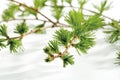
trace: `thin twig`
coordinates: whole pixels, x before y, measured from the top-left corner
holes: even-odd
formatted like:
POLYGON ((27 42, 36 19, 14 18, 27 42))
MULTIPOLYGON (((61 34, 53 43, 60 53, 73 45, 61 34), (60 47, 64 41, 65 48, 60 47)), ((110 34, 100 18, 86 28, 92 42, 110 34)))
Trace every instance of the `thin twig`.
MULTIPOLYGON (((22 35, 15 37, 8 38, 10 39, 18 39, 22 37, 24 37, 31 34, 36 32, 40 30, 38 29, 35 29, 31 30, 28 32, 22 35)), ((53 28, 51 26, 40 28, 43 30, 45 30, 49 28, 53 28)), ((7 38, 3 40, 7 40, 9 39, 7 38)))
POLYGON ((32 7, 30 7, 25 4, 14 0, 9 0, 11 1, 19 4, 20 5, 30 9, 38 13, 48 20, 49 21, 55 25, 57 23, 55 22, 54 22, 50 19, 47 17, 37 9, 36 9, 32 7))
POLYGON ((15 18, 13 19, 12 19, 5 21, 7 20, 0 21, 0 23, 7 22, 14 21, 27 20, 32 20, 43 21, 48 22, 50 21, 39 19, 31 19, 33 18, 29 19, 25 18, 20 19, 18 18, 19 19, 15 18))
POLYGON ((68 50, 73 44, 74 40, 76 40, 77 36, 74 36, 72 39, 72 41, 71 39, 69 43, 71 43, 67 46, 66 47, 64 51, 63 50, 63 54, 64 54, 69 51, 68 50))
MULTIPOLYGON (((88 9, 84 8, 84 10, 97 14, 99 14, 99 13, 88 9)), ((102 16, 113 21, 117 21, 107 16, 102 14, 102 16)))
MULTIPOLYGON (((0 21, 0 24, 4 22, 16 21, 25 20, 31 20, 29 21, 33 20, 46 22, 50 22, 51 23, 50 21, 40 19, 36 19, 32 18, 34 19, 30 18, 31 19, 23 18, 21 19, 17 18, 13 18, 15 19, 11 19, 6 21, 7 20, 0 21)), ((58 26, 70 27, 69 25, 62 23, 59 22, 55 24, 57 25, 55 26, 60 25, 58 26)))
POLYGON ((54 55, 54 60, 56 58, 63 57, 61 56, 67 53, 69 48, 73 45, 74 40, 75 40, 79 37, 76 36, 72 38, 72 41, 71 39, 69 43, 71 43, 67 46, 66 46, 64 51, 63 52, 59 52, 59 54, 55 56, 54 55))
MULTIPOLYGON (((62 5, 58 5, 58 7, 62 7, 75 8, 79 8, 81 7, 70 6, 62 5)), ((98 12, 94 11, 89 9, 83 8, 83 10, 88 11, 92 13, 99 14, 98 12)), ((101 14, 102 16, 113 21, 117 21, 116 20, 109 17, 105 15, 101 14)), ((48 7, 55 7, 52 5, 45 5, 48 7)))

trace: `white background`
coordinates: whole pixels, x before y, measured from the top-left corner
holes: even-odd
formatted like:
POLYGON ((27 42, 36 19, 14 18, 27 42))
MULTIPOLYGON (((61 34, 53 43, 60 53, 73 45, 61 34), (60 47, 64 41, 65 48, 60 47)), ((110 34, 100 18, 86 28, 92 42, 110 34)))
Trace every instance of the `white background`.
MULTIPOLYGON (((68 66, 65 68, 62 67, 62 62, 58 59, 51 63, 47 63, 43 61, 46 56, 43 51, 42 49, 47 45, 48 41, 52 39, 54 32, 56 29, 57 28, 53 29, 47 29, 46 34, 39 35, 33 34, 30 35, 25 37, 23 40, 24 52, 22 52, 19 54, 10 54, 8 49, 1 50, 0 53, 0 80, 120 80, 120 66, 115 64, 114 64, 116 60, 116 46, 108 43, 106 41, 105 35, 103 34, 101 30, 100 30, 95 34, 98 35, 96 38, 96 46, 95 46, 88 51, 88 54, 80 56, 77 53, 74 49, 70 50, 75 54, 75 65, 71 66, 68 66)), ((119 20, 120 18, 120 9, 119 11, 120 5, 120 0, 107 0, 111 2, 112 2, 112 7, 109 11, 104 13, 106 15, 112 18, 119 20)), ((2 9, 3 10, 6 8, 7 0, 1 0, 0 5, 0 14, 2 13, 2 9)), ((92 3, 97 4, 102 0, 89 0, 89 4, 84 7, 88 8, 92 9, 93 8, 89 5, 92 3)), ((14 23, 10 22, 9 24, 8 22, 9 28, 10 29, 12 28, 10 27, 14 27, 14 23)), ((33 0, 25 0, 23 1, 28 3, 26 4, 28 4, 33 0)), ((48 13, 47 11, 43 11, 44 13, 48 13)), ((21 2, 24 0, 17 0, 21 2)), ((9 31, 11 34, 12 32, 9 29, 9 31)), ((29 24, 32 25, 33 22, 29 24)))

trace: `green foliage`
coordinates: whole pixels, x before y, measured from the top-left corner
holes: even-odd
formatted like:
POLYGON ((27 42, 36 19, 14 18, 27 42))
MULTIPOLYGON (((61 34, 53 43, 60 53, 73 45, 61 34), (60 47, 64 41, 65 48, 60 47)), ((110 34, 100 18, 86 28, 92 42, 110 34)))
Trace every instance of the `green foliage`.
POLYGON ((114 21, 110 24, 111 28, 110 28, 105 31, 104 32, 110 35, 109 38, 109 42, 112 43, 113 43, 119 40, 120 38, 120 26, 118 22, 114 21))
POLYGON ((24 10, 21 10, 21 15, 20 13, 19 17, 23 17, 31 15, 35 16, 36 20, 37 18, 37 14, 36 10, 35 12, 36 8, 29 7, 28 9, 28 7, 24 7, 24 10), (31 8, 32 8, 32 9, 31 10, 31 8), (34 10, 33 11, 33 9, 34 9, 34 10))
POLYGON ((34 0, 34 7, 38 9, 41 8, 45 6, 45 2, 48 0, 34 0))
POLYGON ((72 35, 73 34, 69 31, 64 29, 59 29, 61 30, 54 32, 56 33, 55 37, 58 42, 63 45, 66 46, 68 45, 71 39, 72 35))
POLYGON ((80 35, 79 39, 80 37, 80 41, 76 44, 74 44, 74 47, 79 50, 83 53, 87 53, 87 50, 91 48, 91 46, 92 48, 95 43, 94 39, 95 38, 91 37, 91 33, 87 32, 89 33, 86 33, 82 35, 80 35))
POLYGON ((73 65, 74 63, 73 58, 74 60, 73 55, 68 55, 70 54, 67 53, 63 54, 64 55, 60 58, 63 60, 63 67, 65 67, 69 64, 73 65))
POLYGON ((52 52, 55 53, 59 53, 59 51, 58 42, 56 41, 50 41, 49 46, 52 52))
POLYGON ((99 15, 94 15, 92 16, 88 16, 90 17, 86 20, 85 24, 85 28, 86 27, 88 31, 96 30, 103 27, 104 25, 104 19, 102 17, 101 19, 99 15))
POLYGON ((1 48, 5 48, 5 47, 9 46, 10 52, 12 53, 13 52, 17 52, 17 50, 21 45, 21 41, 13 38, 13 39, 8 36, 7 31, 7 26, 3 24, 3 25, 0 26, 0 35, 6 37, 6 39, 0 39, 0 46, 1 48), (7 45, 5 44, 6 42, 7 40, 7 45))
POLYGON ((11 53, 15 53, 19 51, 17 51, 18 49, 19 47, 20 49, 21 44, 22 46, 21 40, 13 39, 9 39, 7 45, 9 45, 9 48, 11 53))
POLYGON ((54 6, 53 8, 52 6, 53 12, 53 16, 57 21, 58 22, 62 15, 62 13, 63 7, 54 6))
POLYGON ((87 2, 87 0, 78 0, 78 1, 80 5, 80 9, 83 9, 83 7, 87 2))
POLYGON ((30 15, 34 15, 36 17, 37 16, 37 12, 29 8, 25 8, 24 14, 23 15, 29 16, 30 15))
POLYGON ((74 11, 70 11, 67 17, 65 17, 67 22, 70 24, 71 24, 72 28, 76 31, 75 32, 77 36, 79 32, 80 34, 81 30, 82 32, 86 30, 86 31, 97 30, 99 28, 103 27, 104 25, 104 19, 99 17, 101 16, 99 15, 95 15, 97 14, 88 17, 87 19, 84 19, 84 15, 79 11, 72 10, 74 11))
POLYGON ((6 37, 8 37, 7 31, 7 27, 4 23, 3 25, 0 25, 0 35, 6 37))
MULTIPOLYGON (((72 46, 73 47, 79 52, 79 51, 83 53, 87 53, 88 49, 90 49, 95 43, 92 32, 94 30, 96 30, 102 27, 103 27, 104 21, 101 17, 100 19, 100 15, 93 15, 86 18, 84 16, 82 12, 80 11, 71 10, 68 15, 68 16, 65 17, 65 20, 71 25, 71 29, 73 30, 69 31, 64 29, 61 29, 55 32, 56 33, 55 36, 55 40, 59 41, 57 42, 59 43, 55 45, 57 46, 57 45, 61 46, 61 45, 65 47, 65 51, 59 55, 57 55, 63 59, 63 61, 64 67, 69 64, 74 64, 73 57, 74 56, 69 55, 71 54, 65 55, 64 55, 67 51, 68 53, 68 48, 72 46), (67 60, 69 61, 66 61, 67 60)), ((46 52, 50 55, 54 55, 52 54, 51 53, 50 47, 47 47, 43 50, 46 52)))
POLYGON ((21 23, 16 26, 16 28, 14 32, 19 34, 22 35, 27 32, 29 28, 28 27, 26 23, 24 22, 21 23))
POLYGON ((41 28, 43 28, 45 24, 45 22, 43 23, 36 26, 35 25, 35 29, 38 31, 34 32, 40 34, 45 33, 45 30, 41 28))
POLYGON ((38 25, 34 28, 43 28, 45 24, 45 21, 44 23, 38 25))
POLYGON ((15 14, 19 9, 19 5, 14 4, 10 4, 8 8, 4 10, 3 14, 2 15, 2 19, 7 21, 11 19, 14 19, 15 15, 15 14))
POLYGON ((56 0, 50 0, 50 1, 52 5, 57 6, 57 2, 59 1, 56 0))
POLYGON ((71 45, 71 41, 72 37, 73 37, 72 32, 69 31, 61 28, 61 29, 55 32, 56 33, 55 38, 55 40, 49 42, 48 45, 50 45, 44 48, 44 52, 48 54, 48 56, 45 60, 46 62, 50 62, 54 60, 56 58, 61 58, 63 61, 63 65, 65 68, 68 64, 72 64, 70 65, 74 64, 73 58, 74 60, 73 55, 68 54, 68 52, 66 55, 66 51, 62 52, 60 52, 59 47, 60 45, 61 47, 61 45, 65 47, 67 51, 68 46, 71 45), (56 53, 58 54, 53 54, 56 53))
POLYGON ((53 58, 50 56, 48 56, 45 60, 45 62, 49 62, 53 61, 53 58))
POLYGON ((58 54, 59 52, 58 42, 56 41, 50 41, 48 44, 49 46, 45 48, 44 47, 44 52, 48 54, 49 55, 51 55, 55 53, 58 54))
POLYGON ((67 14, 69 15, 65 17, 65 21, 69 23, 73 29, 75 27, 80 27, 81 26, 83 21, 84 21, 84 15, 79 11, 72 10, 67 14))
POLYGON ((54 54, 51 52, 51 48, 48 46, 43 49, 46 54, 50 55, 54 54))
POLYGON ((72 0, 64 0, 70 4, 72 3, 72 0))
POLYGON ((116 64, 120 65, 120 52, 118 52, 117 55, 117 59, 116 64))
POLYGON ((103 0, 105 1, 101 2, 100 6, 94 5, 94 8, 98 10, 101 15, 103 12, 103 11, 108 10, 109 10, 111 6, 110 7, 111 3, 109 4, 107 4, 107 0, 103 0))
POLYGON ((59 22, 59 18, 60 19, 62 15, 62 11, 64 7, 62 6, 58 6, 57 3, 59 1, 55 0, 51 0, 53 6, 51 7, 52 9, 52 15, 57 21, 58 22, 59 22))
POLYGON ((45 60, 49 62, 53 61, 54 59, 55 58, 56 58, 54 54, 52 53, 56 53, 58 54, 57 56, 61 58, 63 61, 63 65, 65 68, 68 64, 72 64, 70 65, 74 64, 73 57, 74 56, 67 53, 67 54, 65 53, 69 51, 67 51, 70 46, 76 47, 74 48, 82 52, 83 53, 87 53, 88 48, 89 49, 95 44, 94 39, 92 36, 92 33, 87 31, 87 32, 82 33, 78 35, 77 36, 78 37, 74 37, 77 35, 72 35, 74 34, 74 30, 70 32, 70 31, 63 29, 61 29, 55 32, 56 33, 55 37, 56 41, 49 41, 51 42, 47 44, 50 45, 44 48, 44 52, 48 54, 49 58, 48 56, 45 60), (61 46, 60 44, 61 44, 65 47, 65 51, 63 51, 63 53, 60 52, 58 48, 58 45, 61 46))
MULTIPOLYGON (((33 0, 33 5, 29 6, 26 5, 28 4, 17 2, 19 1, 9 0, 16 3, 17 4, 10 4, 8 8, 4 10, 3 15, 2 13, 2 18, 4 21, 19 20, 23 19, 23 22, 17 25, 14 31, 14 33, 16 33, 20 35, 18 36, 12 37, 8 36, 7 27, 6 25, 0 25, 0 37, 2 37, 2 39, 0 39, 0 48, 6 48, 8 45, 11 53, 18 52, 18 50, 22 45, 21 39, 25 36, 32 33, 40 33, 44 32, 47 28, 54 26, 60 27, 61 26, 66 27, 66 24, 62 23, 59 22, 59 21, 63 15, 64 17, 63 10, 64 8, 69 7, 73 8, 74 9, 70 11, 64 19, 68 24, 70 31, 66 29, 63 29, 63 28, 55 32, 54 39, 55 40, 50 41, 47 46, 43 49, 46 54, 47 54, 47 58, 45 60, 46 62, 50 62, 58 58, 62 59, 63 63, 63 67, 65 67, 69 64, 73 65, 74 63, 74 56, 70 54, 69 49, 74 48, 80 53, 80 52, 85 53, 87 53, 88 49, 90 49, 95 43, 94 38, 92 32, 98 29, 104 27, 102 26, 107 25, 105 21, 106 18, 111 20, 112 22, 108 25, 112 27, 104 32, 110 35, 109 38, 110 43, 115 43, 113 42, 119 41, 120 37, 120 26, 119 22, 104 15, 102 15, 103 11, 107 10, 109 9, 111 4, 108 4, 107 0, 105 0, 98 6, 94 5, 95 9, 97 9, 98 12, 87 9, 84 9, 84 6, 87 2, 87 0, 78 0, 79 4, 79 6, 78 8, 73 6, 72 3, 74 0, 60 0, 61 1, 59 4, 59 0, 37 0, 33 0), (35 28, 29 32, 28 33, 29 28, 25 21, 29 19, 26 18, 26 16, 29 17, 29 15, 33 15, 35 18, 29 20, 39 20, 43 21, 43 23, 35 26, 35 28), (53 9, 50 9, 52 13, 52 18, 53 16, 56 20, 57 21, 53 21, 46 15, 42 14, 41 9, 43 9, 43 7, 49 7, 53 9), (95 13, 93 14, 87 15, 87 13, 84 14, 83 10, 86 10, 90 12, 95 13), (45 27, 46 23, 52 23, 52 26, 45 27), (45 21, 41 19, 39 15, 40 15, 46 19, 45 21), (51 5, 49 5, 45 4, 49 1, 51 2, 51 5), (69 4, 69 6, 64 6, 64 2, 69 4), (19 11, 21 16, 16 15, 17 11, 18 13, 19 11), (15 19, 18 17, 20 17, 20 19, 15 19)), ((118 64, 120 64, 120 60, 119 62, 120 57, 120 53, 118 53, 118 58, 117 56, 118 62, 118 64)))
POLYGON ((1 48, 5 48, 7 46, 3 43, 7 40, 1 39, 0 39, 0 46, 1 48))

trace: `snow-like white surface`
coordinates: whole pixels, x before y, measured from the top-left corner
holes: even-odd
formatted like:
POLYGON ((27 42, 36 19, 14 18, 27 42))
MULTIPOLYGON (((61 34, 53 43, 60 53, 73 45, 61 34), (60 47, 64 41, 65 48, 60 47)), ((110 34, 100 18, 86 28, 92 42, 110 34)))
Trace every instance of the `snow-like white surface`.
MULTIPOLYGON (((97 36, 98 34, 96 41, 96 46, 95 46, 88 51, 88 54, 80 56, 77 53, 74 49, 70 50, 75 54, 75 65, 71 66, 68 66, 65 68, 62 67, 62 61, 58 59, 51 63, 48 63, 44 62, 44 60, 46 56, 43 51, 42 48, 44 48, 45 45, 47 45, 48 41, 52 39, 53 36, 52 35, 56 29, 57 28, 53 29, 47 29, 46 34, 38 35, 34 34, 27 36, 23 39, 24 52, 22 52, 19 54, 10 54, 8 49, 1 50, 0 53, 0 80, 120 80, 120 75, 119 77, 120 71, 120 66, 119 66, 115 64, 114 63, 116 59, 116 53, 115 55, 116 50, 114 45, 110 45, 110 44, 106 42, 105 36, 100 29, 96 34, 97 36)), ((119 19, 120 17, 119 18, 120 11, 118 11, 119 9, 120 1, 118 0, 113 0, 113 7, 110 11, 106 12, 105 14, 112 17, 116 19, 119 19)), ((1 0, 0 5, 0 13, 4 8, 6 1, 7 0, 1 0)), ((91 1, 94 3, 98 3, 94 1, 96 0, 88 0, 91 1)), ((12 25, 14 23, 9 23, 9 25, 12 25)), ((19 0, 17 1, 21 1, 23 0, 19 0)), ((29 0, 25 0, 28 1, 29 3, 29 0)), ((98 0, 100 1, 102 0, 98 0)))

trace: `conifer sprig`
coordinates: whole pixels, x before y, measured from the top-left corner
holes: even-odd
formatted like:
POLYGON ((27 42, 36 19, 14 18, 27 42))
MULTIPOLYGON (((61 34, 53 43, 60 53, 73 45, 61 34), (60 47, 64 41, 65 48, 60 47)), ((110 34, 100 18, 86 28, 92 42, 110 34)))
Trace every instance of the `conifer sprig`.
POLYGON ((111 8, 111 3, 108 4, 107 0, 103 0, 105 1, 101 2, 100 6, 94 5, 93 5, 95 9, 97 9, 101 15, 103 12, 103 11, 108 10, 111 8))
MULTIPOLYGON (((5 24, 0 25, 0 44, 0 48, 5 48, 8 46, 10 50, 11 53, 18 52, 22 45, 22 39, 26 36, 33 33, 42 33, 48 28, 59 27, 63 26, 63 28, 61 28, 55 32, 54 39, 49 42, 47 46, 43 49, 46 54, 47 54, 47 58, 45 60, 46 62, 50 62, 56 60, 54 59, 59 58, 61 59, 63 63, 63 67, 65 67, 70 64, 71 65, 75 64, 74 60, 74 56, 70 51, 69 52, 70 48, 75 48, 78 52, 79 54, 86 53, 87 53, 88 50, 95 45, 95 40, 93 32, 94 32, 99 29, 104 27, 105 26, 110 26, 110 28, 106 30, 105 29, 105 33, 109 34, 109 38, 108 38, 110 43, 114 43, 119 41, 120 37, 120 28, 119 21, 113 19, 107 16, 103 15, 103 12, 107 10, 111 7, 111 2, 109 5, 107 0, 102 1, 100 4, 101 5, 93 5, 93 6, 97 11, 98 12, 84 8, 84 5, 87 4, 87 0, 78 0, 79 6, 80 7, 74 7, 73 3, 72 5, 73 0, 61 0, 61 3, 63 4, 59 4, 58 0, 33 0, 33 5, 29 6, 27 4, 14 0, 8 0, 13 3, 12 4, 7 6, 9 7, 3 11, 2 17, 3 21, 0 21, 0 24, 3 22, 6 22, 20 20, 23 22, 17 24, 17 25, 14 30, 15 35, 16 34, 19 34, 19 36, 13 37, 10 36, 7 30, 8 25, 7 27, 5 24), (54 21, 46 15, 44 15, 41 11, 41 9, 43 9, 46 7, 50 7, 50 9, 52 13, 51 16, 57 21, 54 21), (27 23, 25 22, 28 20, 32 20, 37 21, 35 20, 42 22, 42 23, 35 25, 33 29, 30 29, 27 23), (64 16, 64 9, 69 7, 71 9, 66 16, 65 14, 64 16), (89 15, 85 16, 87 15, 84 13, 84 9, 85 10, 94 14, 89 15), (61 23, 59 19, 64 18, 64 21, 68 23, 67 24, 61 23), (109 19, 111 23, 107 24, 105 20, 105 19, 109 19), (44 16, 43 17, 47 20, 42 20, 38 15, 44 16), (25 16, 29 17, 29 15, 31 15, 35 18, 24 18, 25 16), (46 25, 46 23, 52 23, 52 25, 45 27, 46 25), (50 1, 51 5, 47 5, 46 3, 50 1), (68 6, 64 5, 64 3, 68 3, 70 5, 68 6), (69 27, 69 29, 64 29, 64 27, 69 27), (19 13, 20 15, 16 14, 19 13)), ((117 60, 119 65, 120 63, 119 59, 120 55, 118 54, 117 60)))
POLYGON ((8 21, 10 19, 14 19, 15 17, 16 11, 17 13, 19 9, 19 5, 14 4, 10 4, 8 8, 4 10, 2 17, 3 20, 8 21))
POLYGON ((7 28, 8 27, 4 24, 0 26, 0 35, 8 38, 7 28))

